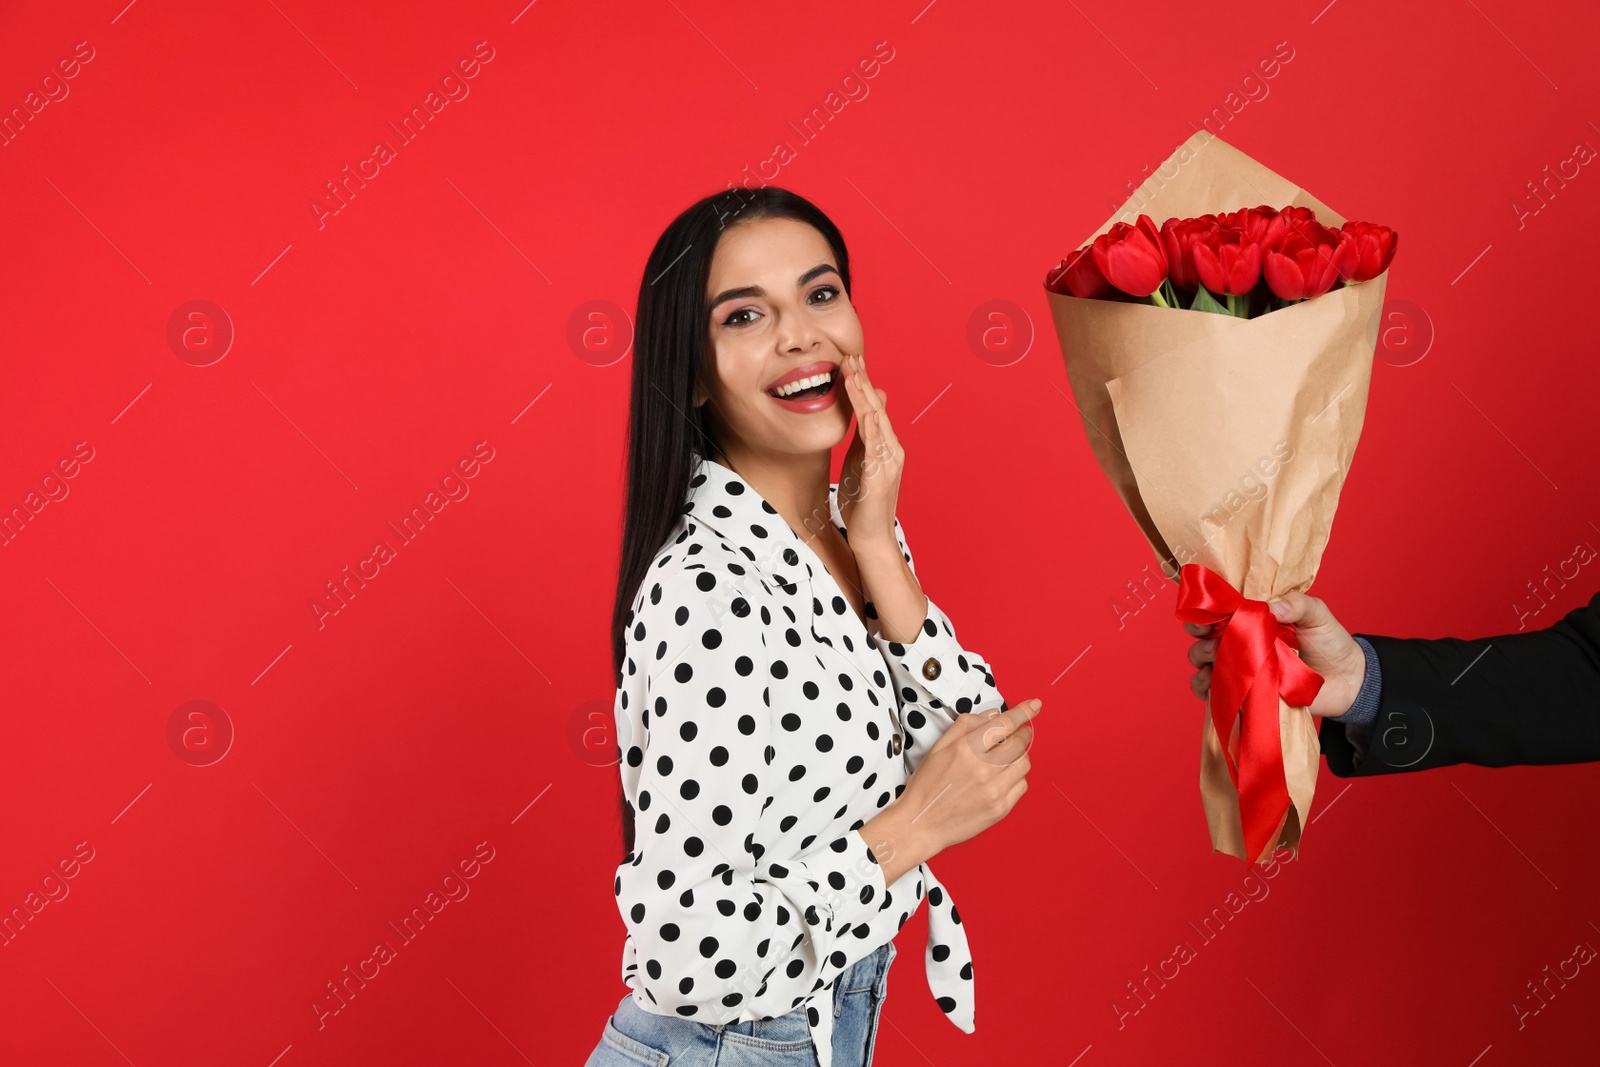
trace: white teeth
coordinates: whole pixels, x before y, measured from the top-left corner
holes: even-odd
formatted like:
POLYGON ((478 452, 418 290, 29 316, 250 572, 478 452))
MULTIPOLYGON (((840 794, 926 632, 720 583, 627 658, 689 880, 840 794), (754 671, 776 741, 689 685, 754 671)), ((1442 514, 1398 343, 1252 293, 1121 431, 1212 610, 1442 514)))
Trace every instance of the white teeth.
POLYGON ((820 385, 831 380, 832 376, 831 372, 823 372, 823 373, 795 381, 769 391, 769 395, 780 396, 787 396, 805 389, 820 385))

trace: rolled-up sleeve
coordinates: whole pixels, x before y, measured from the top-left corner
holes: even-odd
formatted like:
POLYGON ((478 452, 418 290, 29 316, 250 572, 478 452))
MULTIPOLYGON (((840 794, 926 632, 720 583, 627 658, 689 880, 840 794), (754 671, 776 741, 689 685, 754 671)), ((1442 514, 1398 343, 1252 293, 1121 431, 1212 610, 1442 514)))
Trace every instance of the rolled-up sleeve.
MULTIPOLYGON (((985 658, 960 644, 953 622, 929 596, 927 615, 917 636, 910 644, 885 639, 874 614, 869 634, 882 653, 901 703, 901 715, 916 741, 925 751, 957 714, 1008 708, 985 658), (931 734, 925 727, 931 721, 940 728, 931 734)), ((902 554, 915 575, 915 564, 899 519, 895 521, 895 532, 902 554)), ((913 768, 920 757, 920 751, 911 759, 913 768)))
POLYGON ((860 832, 839 825, 836 832, 819 835, 815 849, 798 856, 772 856, 762 841, 780 839, 768 809, 781 775, 774 761, 766 608, 730 591, 703 567, 646 580, 629 626, 626 654, 639 664, 641 705, 630 720, 637 741, 625 751, 624 793, 635 812, 635 848, 617 869, 614 893, 642 963, 637 979, 646 998, 661 1011, 712 1024, 785 1014, 860 957, 864 941, 852 933, 883 907, 889 898, 881 867, 860 832))

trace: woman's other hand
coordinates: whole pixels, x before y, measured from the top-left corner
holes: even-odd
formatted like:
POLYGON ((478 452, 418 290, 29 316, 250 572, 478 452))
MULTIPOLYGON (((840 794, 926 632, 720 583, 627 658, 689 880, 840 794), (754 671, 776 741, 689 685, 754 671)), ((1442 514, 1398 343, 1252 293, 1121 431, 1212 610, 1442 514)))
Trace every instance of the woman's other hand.
POLYGON ((925 754, 898 798, 859 830, 883 868, 886 885, 954 843, 962 842, 989 828, 1010 813, 1027 789, 1026 774, 1032 769, 1028 753, 1035 733, 1031 723, 1043 704, 1036 697, 1004 712, 994 709, 960 714, 925 754))

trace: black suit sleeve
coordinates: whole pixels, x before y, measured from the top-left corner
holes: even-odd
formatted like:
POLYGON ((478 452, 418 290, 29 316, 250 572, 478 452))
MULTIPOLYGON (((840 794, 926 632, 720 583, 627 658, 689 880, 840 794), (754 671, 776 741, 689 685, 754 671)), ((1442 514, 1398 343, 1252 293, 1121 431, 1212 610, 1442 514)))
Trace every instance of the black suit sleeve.
POLYGON ((1578 763, 1600 760, 1600 593, 1585 606, 1576 609, 1546 629, 1479 639, 1406 639, 1363 634, 1377 652, 1382 674, 1380 701, 1366 756, 1357 762, 1343 723, 1324 717, 1318 734, 1330 771, 1343 778, 1429 769, 1463 763, 1488 766, 1578 763))

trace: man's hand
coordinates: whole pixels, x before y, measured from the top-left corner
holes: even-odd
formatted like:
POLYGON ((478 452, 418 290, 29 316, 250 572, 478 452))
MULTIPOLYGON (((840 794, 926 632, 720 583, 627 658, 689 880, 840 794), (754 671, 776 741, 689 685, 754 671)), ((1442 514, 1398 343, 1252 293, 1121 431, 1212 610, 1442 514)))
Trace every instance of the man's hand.
MULTIPOLYGON (((1325 679, 1309 710, 1314 716, 1335 717, 1348 711, 1360 690, 1365 674, 1365 656, 1361 647, 1335 618, 1323 600, 1295 591, 1269 605, 1278 621, 1295 626, 1301 660, 1325 679)), ((1191 689, 1203 700, 1209 693, 1218 638, 1212 636, 1213 624, 1183 623, 1186 633, 1199 639, 1189 647, 1189 662, 1200 669, 1191 677, 1191 689)))

